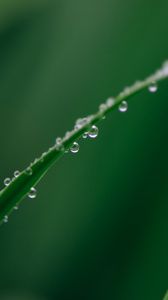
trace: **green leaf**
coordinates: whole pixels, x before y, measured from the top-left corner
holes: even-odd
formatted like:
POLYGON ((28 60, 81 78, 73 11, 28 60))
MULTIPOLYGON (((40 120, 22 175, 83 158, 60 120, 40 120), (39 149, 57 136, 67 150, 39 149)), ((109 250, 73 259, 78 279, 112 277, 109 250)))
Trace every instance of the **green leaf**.
MULTIPOLYGON (((128 100, 137 93, 145 89, 153 84, 157 84, 158 82, 163 80, 168 77, 168 62, 165 62, 160 70, 157 71, 152 75, 142 81, 135 82, 132 86, 125 89, 115 98, 109 98, 106 102, 102 104, 97 112, 83 119, 81 124, 77 127, 64 136, 60 145, 55 145, 52 147, 45 153, 28 166, 28 168, 21 172, 19 176, 13 179, 9 185, 0 191, 0 222, 2 222, 5 216, 9 215, 13 210, 15 206, 19 204, 22 200, 29 192, 31 188, 35 186, 55 163, 58 159, 64 155, 65 151, 69 149, 75 141, 76 141, 86 132, 90 130, 93 125, 98 123, 108 114, 122 103, 123 101, 128 100)), ((167 299, 167 295, 165 299, 167 299)))

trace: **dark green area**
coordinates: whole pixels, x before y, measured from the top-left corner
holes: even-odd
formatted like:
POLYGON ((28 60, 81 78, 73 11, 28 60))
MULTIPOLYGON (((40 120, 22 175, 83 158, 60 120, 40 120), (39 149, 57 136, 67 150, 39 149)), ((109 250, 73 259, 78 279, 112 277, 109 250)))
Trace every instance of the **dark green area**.
MULTIPOLYGON (((0 299, 47 300, 63 299, 138 300, 161 300, 168 286, 168 198, 168 160, 167 156, 168 150, 167 134, 168 130, 168 82, 160 83, 158 92, 154 95, 147 92, 136 96, 130 103, 127 114, 121 114, 116 111, 101 124, 99 137, 94 141, 81 141, 80 151, 77 155, 67 154, 38 186, 38 196, 36 200, 25 199, 19 210, 9 218, 9 223, 0 227, 0 299)), ((0 111, 1 137, 1 188, 5 177, 12 176, 14 169, 22 170, 33 160, 54 143, 55 138, 71 128, 76 118, 84 116, 95 111, 99 103, 111 95, 115 95, 126 85, 132 84, 135 80, 143 78, 156 69, 168 56, 167 25, 168 2, 124 1, 97 0, 81 1, 27 1, 8 1, 1 2, 0 43, 0 87, 1 107, 0 111)))

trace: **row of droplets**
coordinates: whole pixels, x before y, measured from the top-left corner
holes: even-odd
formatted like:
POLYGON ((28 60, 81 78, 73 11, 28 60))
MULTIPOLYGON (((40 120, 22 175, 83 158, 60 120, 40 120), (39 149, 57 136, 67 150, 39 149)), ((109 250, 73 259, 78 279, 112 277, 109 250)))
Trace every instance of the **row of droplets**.
MULTIPOLYGON (((89 138, 94 139, 98 136, 99 130, 97 126, 93 125, 92 125, 91 129, 88 131, 84 132, 82 136, 83 138, 84 139, 89 138)), ((71 145, 70 149, 71 153, 76 153, 78 152, 80 147, 78 143, 76 142, 75 142, 71 145)))
MULTIPOLYGON (((18 170, 17 169, 14 173, 14 178, 10 179, 11 178, 6 178, 4 181, 4 185, 7 186, 11 184, 9 183, 11 183, 13 179, 17 178, 20 174, 20 171, 18 170)), ((35 188, 33 186, 30 190, 30 191, 28 195, 29 198, 35 198, 37 193, 35 188)))
MULTIPOLYGON (((100 113, 104 113, 108 108, 112 107, 115 103, 115 102, 114 98, 108 98, 106 102, 107 103, 102 103, 99 107, 99 111, 100 113)), ((81 136, 85 139, 88 137, 92 138, 96 138, 98 135, 98 133, 99 131, 97 126, 94 125, 90 128, 92 129, 88 132, 86 132, 81 136)), ((121 102, 118 108, 119 111, 122 112, 126 112, 128 109, 128 104, 125 100, 121 102)), ((156 82, 152 82, 148 87, 149 92, 154 93, 157 91, 158 87, 156 82)), ((86 118, 82 119, 78 119, 75 125, 75 129, 79 129, 85 124, 86 120, 86 118)), ((72 153, 77 153, 79 150, 79 144, 76 142, 74 142, 71 147, 70 150, 72 153)), ((56 144, 61 144, 62 141, 61 138, 57 138, 56 140, 56 144)), ((126 90, 126 89, 130 89, 126 87, 125 92, 126 90)))
MULTIPOLYGON (((118 108, 120 112, 126 112, 128 109, 128 105, 127 100, 126 102, 125 100, 121 102, 118 108)), ((158 90, 158 86, 156 82, 154 80, 148 87, 148 91, 152 93, 154 93, 158 90)), ((126 87, 123 92, 122 91, 120 95, 123 96, 127 95, 128 93, 128 96, 130 92, 130 88, 128 87, 126 87)), ((137 85, 138 87, 138 84, 141 85, 141 82, 137 82, 136 84, 135 82, 135 86, 137 85)))
MULTIPOLYGON (((9 177, 4 180, 4 184, 5 186, 9 186, 11 182, 15 179, 20 175, 20 171, 18 170, 17 169, 14 173, 14 177, 12 179, 10 178, 9 177)), ((31 187, 29 192, 28 195, 29 198, 32 199, 36 198, 37 192, 37 190, 33 187, 31 187)), ((9 222, 8 221, 8 215, 5 215, 3 221, 5 223, 9 222)), ((17 206, 16 204, 13 208, 14 210, 18 210, 19 208, 18 204, 17 206)))
MULTIPOLYGON (((71 134, 72 133, 77 130, 81 128, 90 121, 91 121, 92 117, 93 116, 89 116, 87 117, 78 119, 75 124, 74 129, 72 132, 68 132, 66 133, 64 138, 69 138, 71 134)), ((82 135, 83 139, 90 138, 94 139, 98 136, 99 130, 97 126, 92 124, 91 128, 82 135)), ((99 107, 99 110, 100 114, 104 114, 105 111, 110 108, 115 104, 115 99, 111 97, 107 99, 106 103, 102 103, 99 107)), ((119 105, 118 110, 121 112, 126 112, 128 109, 128 105, 127 101, 123 100, 119 105)), ((4 181, 4 185, 6 186, 10 185, 11 181, 16 178, 20 175, 20 171, 16 170, 14 173, 14 178, 11 180, 10 178, 6 178, 4 181)), ((80 147, 78 143, 74 142, 70 147, 70 151, 73 153, 78 153, 80 147)), ((156 82, 152 82, 148 87, 149 92, 154 93, 157 91, 158 87, 156 82)), ((56 138, 55 148, 58 150, 62 149, 62 147, 63 139, 59 137, 56 138)), ((36 190, 33 186, 28 193, 28 197, 32 199, 36 198, 37 192, 36 190)), ((26 171, 28 175, 32 175, 32 170, 29 166, 26 171)), ((129 93, 129 88, 126 87, 124 91, 122 93, 124 94, 129 93)), ((4 216, 4 223, 8 222, 8 215, 4 216)), ((43 153, 42 158, 42 160, 47 153, 45 153, 47 152, 43 153)), ((18 205, 14 206, 15 211, 16 210, 18 209, 18 205)), ((64 151, 67 153, 68 149, 64 151)))

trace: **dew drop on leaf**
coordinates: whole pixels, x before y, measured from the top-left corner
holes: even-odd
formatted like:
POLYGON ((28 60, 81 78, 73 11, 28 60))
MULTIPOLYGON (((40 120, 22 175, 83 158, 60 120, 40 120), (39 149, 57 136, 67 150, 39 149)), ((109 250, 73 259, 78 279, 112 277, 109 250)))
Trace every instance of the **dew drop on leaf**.
POLYGON ((11 180, 10 178, 6 178, 4 181, 4 185, 7 186, 10 184, 11 180))
POLYGON ((14 177, 16 178, 20 175, 20 171, 18 170, 17 169, 14 173, 14 177))
POLYGON ((79 144, 76 142, 74 142, 70 149, 71 152, 73 153, 77 153, 79 150, 79 144))
POLYGON ((122 112, 126 112, 128 109, 128 103, 126 101, 122 101, 120 105, 119 106, 119 111, 122 112))
POLYGON ((158 90, 158 87, 156 82, 152 82, 149 86, 148 88, 149 92, 154 93, 158 90))
POLYGON ((62 139, 59 137, 57 137, 56 140, 56 145, 61 145, 62 143, 62 139))
POLYGON ((102 103, 101 105, 100 103, 99 110, 101 113, 106 112, 104 111, 108 108, 107 107, 105 103, 102 103))
POLYGON ((96 138, 98 135, 99 130, 97 126, 93 125, 88 133, 88 136, 91 138, 96 138))
POLYGON ((88 136, 88 132, 85 132, 82 136, 83 139, 86 139, 88 136))
POLYGON ((37 192, 35 188, 33 187, 32 187, 29 192, 28 197, 32 199, 36 198, 37 194, 37 192))
POLYGON ((26 170, 26 174, 28 175, 32 175, 33 173, 31 166, 30 168, 29 166, 26 170))
POLYGON ((109 108, 113 106, 115 102, 114 98, 111 97, 107 99, 106 104, 108 108, 109 108))

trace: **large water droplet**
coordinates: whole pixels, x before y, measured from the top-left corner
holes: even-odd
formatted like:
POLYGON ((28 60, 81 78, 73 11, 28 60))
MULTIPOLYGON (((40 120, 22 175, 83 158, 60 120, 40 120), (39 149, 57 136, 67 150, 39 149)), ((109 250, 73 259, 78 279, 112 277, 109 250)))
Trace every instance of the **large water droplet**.
POLYGON ((155 93, 157 91, 158 87, 156 82, 152 82, 149 86, 148 89, 151 93, 155 93))
POLYGON ((10 178, 6 178, 4 181, 4 185, 7 186, 11 183, 11 179, 10 178))
POLYGON ((20 175, 20 171, 18 170, 17 169, 14 173, 14 177, 16 178, 20 175))
POLYGON ((79 150, 79 144, 76 142, 74 142, 70 149, 71 152, 73 153, 77 153, 79 150))
POLYGON ((32 187, 29 192, 28 197, 32 199, 36 198, 37 192, 35 188, 33 187, 32 187))
POLYGON ((95 138, 99 135, 98 134, 99 131, 97 126, 93 125, 88 133, 88 136, 91 138, 95 138))
POLYGON ((120 105, 119 106, 119 111, 122 112, 126 112, 128 108, 128 103, 126 101, 122 101, 120 105))

